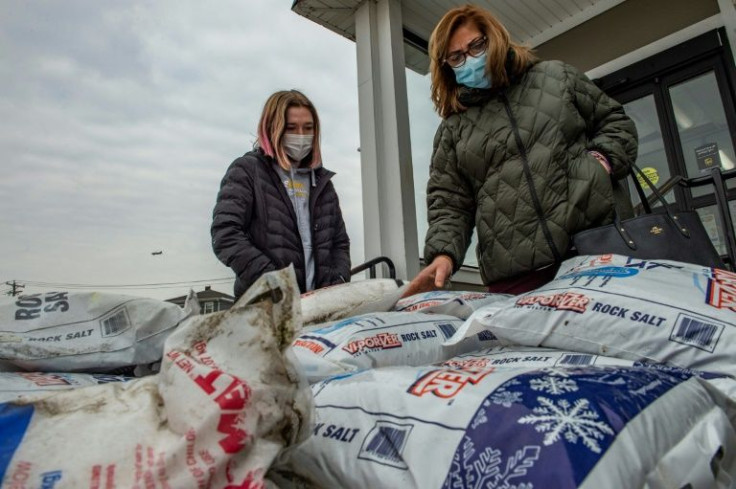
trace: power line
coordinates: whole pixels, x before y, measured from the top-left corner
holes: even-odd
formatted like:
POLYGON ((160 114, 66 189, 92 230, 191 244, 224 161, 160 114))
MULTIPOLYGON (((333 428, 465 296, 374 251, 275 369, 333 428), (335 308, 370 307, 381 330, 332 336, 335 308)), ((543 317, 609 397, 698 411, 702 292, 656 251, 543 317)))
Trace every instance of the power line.
MULTIPOLYGON (((132 288, 146 289, 165 288, 174 288, 201 284, 220 283, 232 282, 235 278, 227 277, 222 278, 206 279, 176 282, 151 283, 137 284, 88 284, 72 283, 54 282, 32 281, 23 280, 24 284, 28 286, 44 288, 91 289, 98 289, 113 288, 117 289, 132 288)), ((9 286, 11 284, 6 282, 9 286)))

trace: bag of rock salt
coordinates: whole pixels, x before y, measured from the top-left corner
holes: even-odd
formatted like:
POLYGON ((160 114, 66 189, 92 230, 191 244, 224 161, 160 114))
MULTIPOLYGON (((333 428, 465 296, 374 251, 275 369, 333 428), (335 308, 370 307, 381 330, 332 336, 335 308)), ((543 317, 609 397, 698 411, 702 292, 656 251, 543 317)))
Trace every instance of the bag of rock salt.
POLYGON ((435 313, 450 315, 466 320, 474 311, 482 307, 510 297, 508 294, 499 294, 483 292, 438 290, 421 293, 403 298, 397 302, 394 308, 395 311, 412 312, 435 313))
POLYGON ((402 281, 393 279, 369 279, 365 280, 335 285, 310 291, 301 295, 302 320, 305 327, 321 324, 367 313, 390 311, 400 298, 406 286, 402 281))
POLYGON ((402 488, 406 489, 503 488, 688 488, 697 489, 729 488, 736 477, 736 405, 706 383, 684 371, 620 366, 526 368, 462 366, 380 368, 337 377, 313 385, 317 419, 310 439, 288 451, 272 470, 286 489, 290 480, 307 481, 318 488, 402 488))
POLYGON ((412 312, 383 312, 355 316, 314 329, 305 330, 293 343, 295 353, 304 373, 311 382, 347 372, 384 366, 407 365, 416 366, 438 362, 463 352, 471 351, 497 344, 494 337, 486 332, 479 333, 453 346, 442 346, 461 325, 463 321, 453 316, 412 312))
POLYGON ((494 367, 533 368, 603 366, 622 366, 648 368, 696 376, 714 386, 731 399, 736 401, 736 379, 727 375, 673 367, 657 363, 628 360, 568 350, 561 350, 543 347, 517 346, 497 346, 461 354, 440 363, 440 365, 457 368, 490 368, 494 367))
POLYGON ((120 368, 153 363, 161 359, 165 339, 186 318, 199 313, 196 297, 191 291, 184 308, 172 303, 153 299, 95 292, 49 292, 0 299, 0 363, 6 363, 23 370, 55 372, 71 372, 78 371, 105 372, 120 368))
POLYGON ((41 395, 88 386, 106 384, 112 382, 124 382, 132 379, 132 377, 106 374, 64 373, 29 372, 0 372, 0 403, 18 400, 22 398, 28 398, 41 395))
POLYGON ((449 344, 481 331, 490 331, 504 343, 548 347, 640 361, 649 361, 678 367, 723 373, 736 376, 736 286, 736 273, 666 260, 642 260, 618 255, 577 256, 564 262, 555 279, 540 288, 478 310, 463 324, 449 344))
POLYGON ((0 404, 0 487, 129 488, 262 488, 266 470, 282 448, 303 438, 311 420, 311 392, 295 370, 287 350, 299 329, 298 285, 292 268, 263 275, 230 310, 189 318, 167 339, 160 374, 124 382, 88 387, 52 394, 35 401, 0 404))

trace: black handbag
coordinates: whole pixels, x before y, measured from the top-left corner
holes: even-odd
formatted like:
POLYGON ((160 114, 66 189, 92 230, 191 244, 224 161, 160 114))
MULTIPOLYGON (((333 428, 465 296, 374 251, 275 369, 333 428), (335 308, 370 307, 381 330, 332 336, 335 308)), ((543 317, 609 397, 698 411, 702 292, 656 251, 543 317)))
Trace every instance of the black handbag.
POLYGON ((582 231, 573 235, 573 243, 579 255, 618 254, 643 259, 666 259, 710 267, 724 269, 725 265, 710 239, 696 211, 671 211, 662 195, 639 168, 632 164, 630 173, 646 214, 621 221, 614 211, 614 223, 609 225, 582 231), (651 207, 637 178, 637 173, 645 181, 663 207, 665 213, 653 213, 651 207))

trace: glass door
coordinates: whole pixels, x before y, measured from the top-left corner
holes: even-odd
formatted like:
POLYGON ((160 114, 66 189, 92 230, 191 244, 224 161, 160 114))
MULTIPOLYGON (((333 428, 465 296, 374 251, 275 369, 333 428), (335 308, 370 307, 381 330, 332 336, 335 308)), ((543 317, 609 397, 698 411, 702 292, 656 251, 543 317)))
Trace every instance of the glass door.
MULTIPOLYGON (((636 124, 639 142, 637 165, 653 184, 659 188, 663 187, 672 177, 672 173, 668 163, 668 157, 654 96, 650 91, 645 90, 650 93, 623 104, 626 112, 636 124)), ((635 205, 639 203, 640 199, 631 182, 629 182, 629 192, 635 205)), ((668 193, 664 195, 668 203, 675 203, 675 197, 672 193, 668 193)), ((646 193, 650 193, 647 182, 639 178, 639 182, 646 193)))
MULTIPOLYGON (((676 182, 678 178, 688 179, 707 175, 713 167, 719 167, 724 171, 736 169, 736 153, 734 149, 734 135, 736 131, 736 113, 725 58, 721 53, 699 57, 688 64, 671 66, 628 85, 624 83, 606 91, 624 105, 626 111, 636 124, 639 136, 639 149, 637 164, 657 187, 667 189, 666 201, 680 208, 697 210, 714 244, 722 255, 726 254, 726 239, 717 212, 713 187, 709 185, 691 188, 680 185, 667 185, 676 182)), ((736 179, 728 182, 732 219, 736 212, 736 179)), ((635 206, 639 200, 630 183, 630 195, 635 206)))
MULTIPOLYGON (((681 154, 684 165, 684 173, 689 178, 707 175, 713 167, 719 167, 723 171, 736 169, 733 137, 730 128, 725 107, 729 106, 719 87, 716 68, 707 71, 683 81, 675 82, 668 86, 668 93, 675 121, 677 148, 681 154)), ((722 255, 726 254, 726 244, 725 231, 718 215, 714 199, 712 186, 692 188, 688 196, 692 205, 698 212, 716 248, 722 255)), ((729 204, 732 222, 736 213, 736 200, 730 200, 729 204)), ((732 187, 734 180, 729 180, 726 187, 732 187)))

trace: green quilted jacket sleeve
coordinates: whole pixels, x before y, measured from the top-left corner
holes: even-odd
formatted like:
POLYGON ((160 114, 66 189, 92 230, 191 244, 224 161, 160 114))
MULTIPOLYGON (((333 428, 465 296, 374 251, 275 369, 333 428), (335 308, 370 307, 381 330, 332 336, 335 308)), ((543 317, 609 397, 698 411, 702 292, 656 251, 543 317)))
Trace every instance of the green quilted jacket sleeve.
POLYGON ((625 178, 628 173, 630 166, 636 159, 638 148, 638 140, 636 128, 634 122, 626 115, 622 106, 606 94, 581 72, 569 65, 565 65, 567 75, 570 82, 568 86, 572 87, 573 102, 585 121, 589 140, 589 150, 595 150, 605 155, 611 166, 613 177, 617 179, 625 178))
POLYGON ((432 159, 427 190, 427 210, 429 226, 425 243, 424 258, 426 263, 430 263, 438 255, 443 254, 451 256, 455 273, 463 262, 471 238, 474 225, 475 203, 473 188, 468 180, 458 170, 454 138, 446 119, 440 125, 434 138, 432 159))

